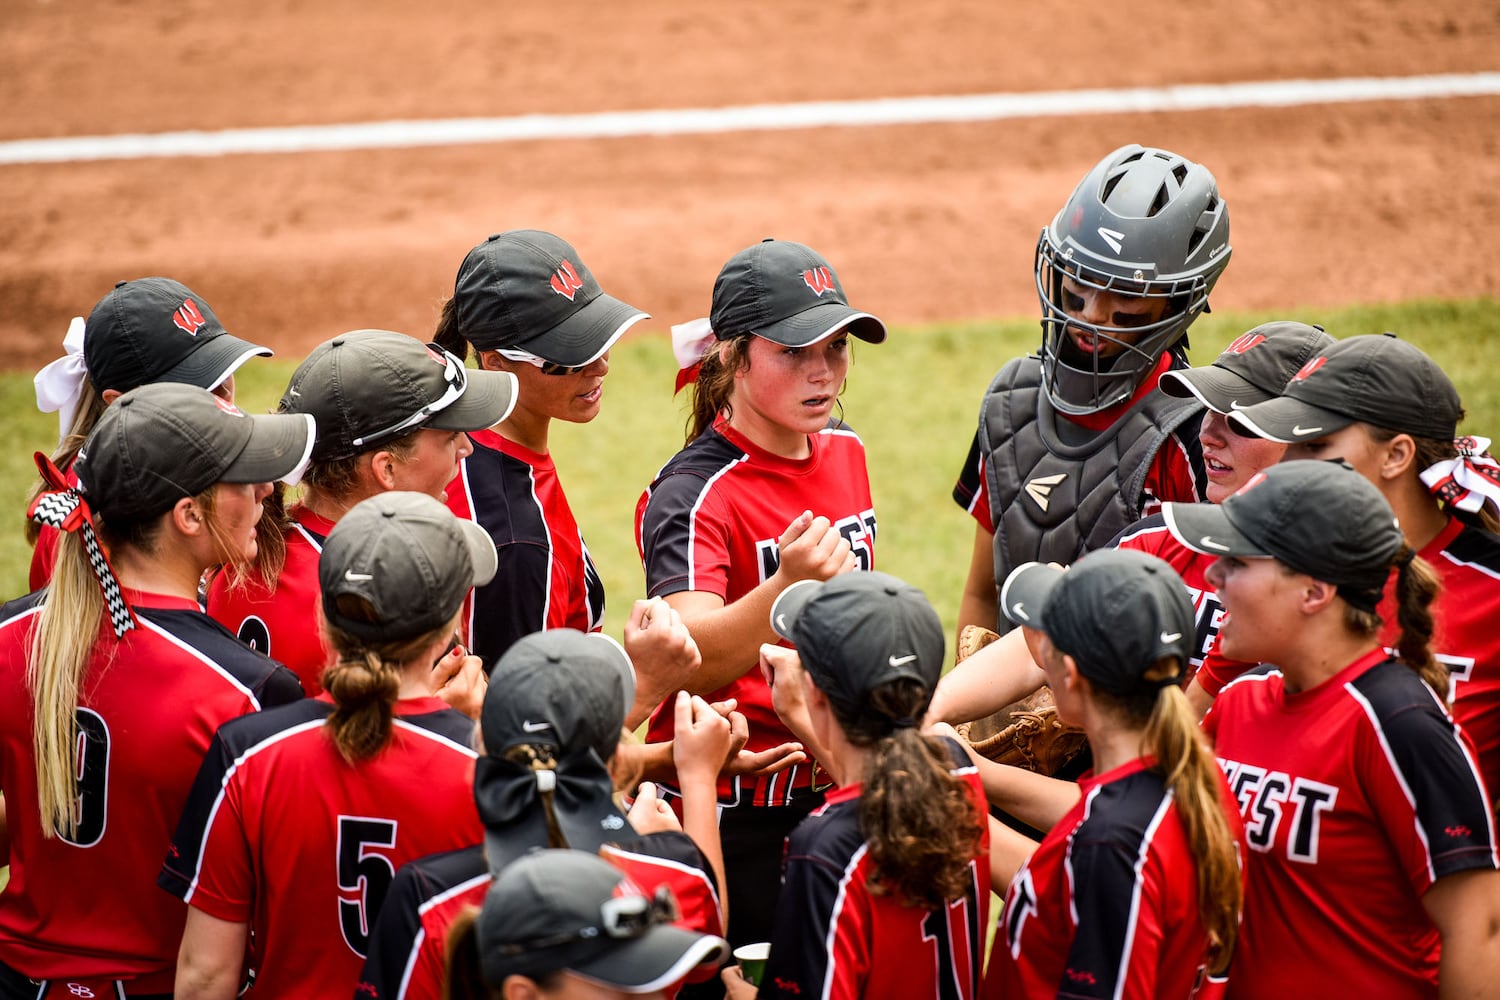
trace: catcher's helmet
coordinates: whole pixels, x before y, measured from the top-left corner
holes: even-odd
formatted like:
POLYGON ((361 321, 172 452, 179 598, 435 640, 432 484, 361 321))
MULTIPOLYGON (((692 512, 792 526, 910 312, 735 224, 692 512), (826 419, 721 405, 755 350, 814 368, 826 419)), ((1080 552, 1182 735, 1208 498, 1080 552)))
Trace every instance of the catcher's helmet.
POLYGON ((1131 145, 1115 150, 1098 163, 1078 185, 1061 211, 1040 234, 1035 255, 1035 280, 1042 307, 1044 388, 1053 406, 1071 415, 1093 413, 1128 399, 1160 357, 1185 337, 1188 326, 1208 305, 1208 295, 1230 258, 1228 211, 1207 168, 1166 150, 1131 145), (1091 323, 1067 316, 1061 284, 1065 275, 1084 287, 1144 299, 1165 300, 1166 307, 1161 319, 1146 326, 1126 328, 1091 323), (1079 350, 1066 335, 1069 326, 1089 332, 1097 344, 1112 344, 1122 349, 1111 357, 1079 350))

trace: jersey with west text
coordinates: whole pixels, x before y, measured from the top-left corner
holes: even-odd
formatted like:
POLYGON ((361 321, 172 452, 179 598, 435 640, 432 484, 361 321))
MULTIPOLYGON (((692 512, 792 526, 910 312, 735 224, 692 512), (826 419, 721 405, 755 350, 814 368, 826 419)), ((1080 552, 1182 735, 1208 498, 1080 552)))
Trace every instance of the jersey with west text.
MULTIPOLYGON (((445 944, 452 925, 467 908, 480 908, 492 880, 482 845, 417 859, 400 868, 378 918, 357 993, 368 1000, 442 1000, 445 971, 445 944)), ((603 848, 600 854, 631 878, 632 882, 649 896, 663 885, 671 889, 682 913, 677 927, 722 936, 723 930, 716 886, 707 860, 686 835, 675 831, 658 833, 603 848)))
MULTIPOLYGON (((1196 867, 1175 799, 1149 758, 1138 758, 1101 775, 1086 775, 1079 781, 1083 796, 1050 832, 1014 878, 1005 901, 986 976, 986 994, 998 997, 1065 996, 1071 998, 1184 998, 1220 996, 1224 984, 1206 973, 1208 938, 1198 912, 1196 867)), ((1241 829, 1225 794, 1225 813, 1237 835, 1241 829)))
POLYGON ((961 749, 948 743, 953 770, 973 804, 981 830, 965 894, 937 910, 908 904, 894 891, 875 893, 870 883, 875 873, 859 823, 860 784, 845 785, 829 793, 823 806, 813 812, 787 837, 784 884, 771 937, 771 950, 758 995, 765 1000, 824 998, 828 1000, 973 1000, 979 993, 990 894, 985 800, 978 774, 961 749))
MULTIPOLYGON (((827 518, 851 544, 861 570, 873 569, 876 526, 863 443, 847 425, 833 425, 810 437, 811 455, 803 460, 786 459, 760 448, 720 421, 668 461, 639 501, 636 516, 637 540, 645 569, 648 596, 663 596, 686 591, 703 591, 732 603, 770 577, 779 566, 778 538, 804 509, 827 518)), ((748 649, 741 677, 707 696, 713 701, 734 697, 750 725, 749 751, 765 749, 793 739, 772 708, 769 688, 756 668, 757 651, 748 649)), ((755 782, 755 791, 745 797, 757 805, 780 805, 811 784, 813 767, 805 765, 772 780, 755 782)), ((653 715, 647 737, 652 741, 671 740, 674 720, 670 698, 653 715)), ((737 801, 741 782, 721 778, 720 795, 737 801)))
POLYGON ((326 695, 221 727, 201 767, 157 883, 213 918, 250 926, 257 992, 269 996, 352 996, 378 912, 398 868, 413 858, 478 842, 483 834, 472 792, 475 757, 472 721, 432 697, 398 701, 389 743, 372 757, 351 764, 342 757, 325 724, 334 707, 326 695))
POLYGON ((39 814, 31 697, 26 681, 26 662, 45 591, 0 607, 0 788, 4 788, 10 849, 10 879, 0 898, 0 961, 34 979, 103 978, 128 980, 137 992, 170 992, 184 919, 183 907, 156 889, 152 881, 200 764, 218 725, 239 715, 301 699, 302 692, 293 673, 241 644, 190 599, 125 590, 139 625, 117 642, 106 615, 86 666, 76 714, 81 771, 75 833, 44 838, 39 814))
POLYGON ((458 477, 447 487, 448 505, 457 516, 473 520, 487 530, 497 547, 498 569, 492 582, 474 590, 464 612, 472 651, 490 669, 515 641, 537 630, 570 627, 584 632, 601 630, 605 607, 603 584, 560 483, 552 456, 528 450, 490 429, 469 433, 475 451, 463 460, 458 477))
POLYGON ((310 697, 322 691, 320 677, 330 658, 321 638, 318 565, 323 545, 335 523, 296 504, 288 509, 285 562, 275 584, 269 587, 258 579, 244 579, 230 566, 216 576, 207 591, 207 612, 247 644, 293 669, 310 697))
POLYGON ((1269 666, 1250 671, 1226 686, 1203 721, 1244 818, 1247 842, 1245 915, 1229 985, 1230 997, 1300 996, 1400 998, 1435 997, 1440 939, 1420 900, 1434 882, 1455 872, 1499 867, 1493 819, 1470 743, 1416 673, 1377 648, 1310 690, 1288 693, 1281 672, 1269 666))

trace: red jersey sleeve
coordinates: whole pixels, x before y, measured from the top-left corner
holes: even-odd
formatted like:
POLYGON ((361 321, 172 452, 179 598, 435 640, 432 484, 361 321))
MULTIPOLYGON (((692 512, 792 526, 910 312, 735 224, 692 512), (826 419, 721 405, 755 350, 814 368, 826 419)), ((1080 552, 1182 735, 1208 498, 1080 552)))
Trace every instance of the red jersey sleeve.
POLYGON ((994 531, 985 472, 985 461, 981 451, 977 429, 951 494, 956 504, 964 508, 982 529, 991 535, 994 531))

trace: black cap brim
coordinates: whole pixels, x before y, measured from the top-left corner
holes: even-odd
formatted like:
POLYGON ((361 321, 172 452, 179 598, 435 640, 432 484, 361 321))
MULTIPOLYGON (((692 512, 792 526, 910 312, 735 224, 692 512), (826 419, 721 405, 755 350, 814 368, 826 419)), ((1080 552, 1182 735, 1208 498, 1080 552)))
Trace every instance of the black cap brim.
POLYGON ((432 416, 423 426, 436 429, 469 432, 488 428, 506 419, 514 409, 518 396, 518 381, 512 373, 486 370, 470 370, 466 372, 467 383, 463 394, 450 405, 432 416))
POLYGON ((1181 398, 1194 398, 1213 411, 1222 414, 1261 403, 1275 397, 1233 372, 1214 366, 1168 371, 1159 378, 1158 386, 1165 395, 1181 398))
POLYGON ((271 349, 245 341, 226 332, 203 340, 200 345, 160 377, 159 381, 180 382, 211 390, 222 384, 242 365, 253 356, 273 356, 271 349))
POLYGON ((690 931, 668 925, 656 925, 639 938, 612 944, 593 958, 569 963, 568 971, 630 994, 654 993, 667 989, 704 965, 721 965, 729 956, 729 946, 722 938, 690 931))
POLYGON ((253 422, 250 436, 244 447, 219 477, 219 481, 229 483, 265 483, 282 480, 295 485, 310 457, 315 436, 315 420, 309 414, 257 414, 247 417, 253 422))
POLYGON ((771 625, 776 634, 787 641, 795 643, 793 633, 797 620, 807 605, 819 591, 820 581, 812 580, 801 580, 795 582, 782 591, 773 602, 770 615, 771 625))
POLYGON ((870 314, 858 311, 840 302, 827 301, 817 303, 806 309, 753 332, 759 336, 786 347, 806 347, 820 342, 846 328, 850 335, 870 343, 880 343, 886 339, 887 331, 882 321, 870 314))
POLYGON ((534 337, 514 344, 515 348, 526 351, 549 362, 566 367, 582 367, 595 361, 611 348, 630 327, 650 316, 646 313, 607 294, 601 293, 591 301, 571 314, 559 325, 534 337))
POLYGON ((1241 433, 1285 444, 1292 444, 1317 438, 1340 430, 1355 422, 1354 418, 1321 408, 1288 396, 1282 396, 1252 406, 1233 410, 1228 418, 1232 427, 1241 433))
POLYGON ((1006 618, 1014 624, 1035 629, 1044 629, 1043 623, 1046 604, 1051 594, 1062 578, 1064 572, 1056 567, 1036 562, 1028 562, 1011 571, 1002 585, 1000 595, 1001 606, 1006 618))
POLYGON ((1212 556, 1267 557, 1271 555, 1234 527, 1222 505, 1206 504, 1164 503, 1162 513, 1166 526, 1179 543, 1196 552, 1212 556))

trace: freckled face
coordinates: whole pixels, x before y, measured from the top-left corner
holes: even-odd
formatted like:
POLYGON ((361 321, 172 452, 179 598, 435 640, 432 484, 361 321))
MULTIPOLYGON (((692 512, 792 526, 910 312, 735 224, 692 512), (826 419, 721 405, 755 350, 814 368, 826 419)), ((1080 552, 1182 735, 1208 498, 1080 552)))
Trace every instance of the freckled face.
POLYGON ((735 374, 735 385, 730 398, 733 425, 757 443, 779 453, 802 453, 807 449, 806 437, 821 430, 826 424, 847 376, 850 356, 847 334, 840 332, 818 343, 804 348, 789 348, 760 337, 751 338, 747 364, 735 374))
POLYGON ((1219 634, 1220 651, 1228 658, 1250 662, 1276 662, 1280 657, 1286 638, 1300 625, 1294 610, 1302 579, 1271 558, 1246 558, 1226 556, 1216 560, 1206 572, 1205 579, 1215 590, 1227 613, 1219 634))
POLYGON ((472 452, 473 446, 466 433, 432 428, 424 428, 416 433, 415 444, 409 458, 394 462, 393 473, 397 490, 425 493, 441 501, 446 501, 446 486, 458 475, 460 461, 472 452))
POLYGON ((1344 460, 1369 481, 1377 486, 1381 485, 1380 466, 1384 456, 1381 444, 1371 434, 1367 424, 1354 423, 1332 433, 1306 441, 1287 445, 1284 460, 1344 460))

